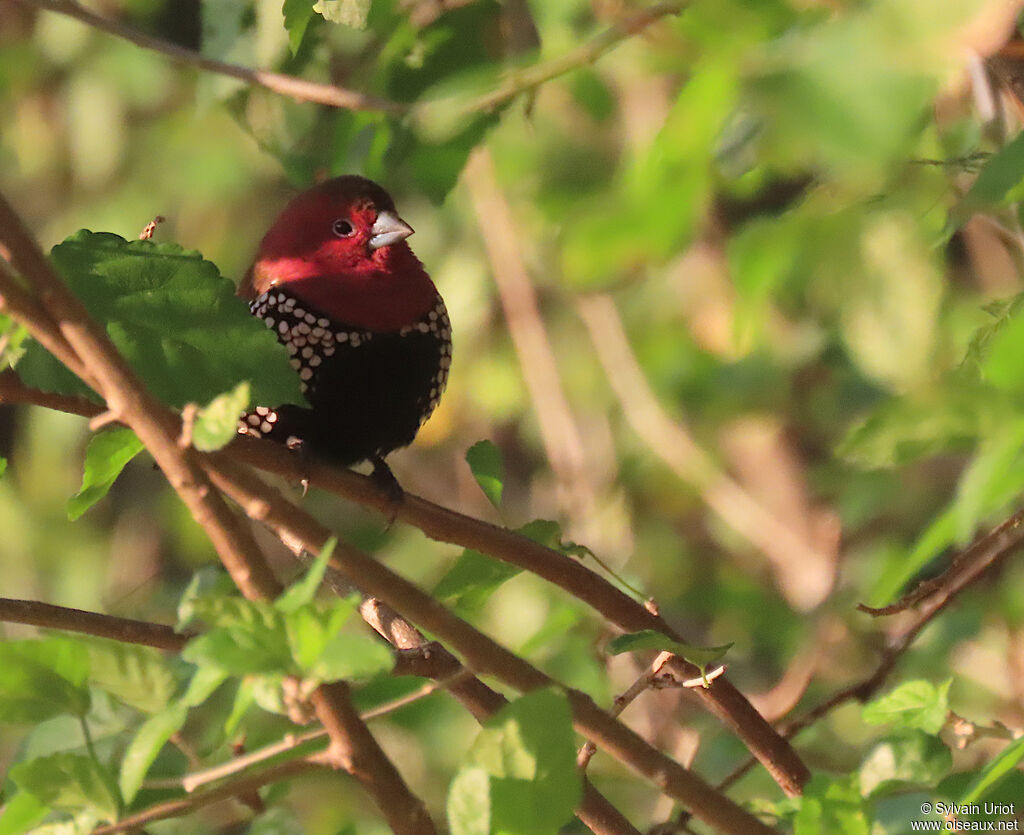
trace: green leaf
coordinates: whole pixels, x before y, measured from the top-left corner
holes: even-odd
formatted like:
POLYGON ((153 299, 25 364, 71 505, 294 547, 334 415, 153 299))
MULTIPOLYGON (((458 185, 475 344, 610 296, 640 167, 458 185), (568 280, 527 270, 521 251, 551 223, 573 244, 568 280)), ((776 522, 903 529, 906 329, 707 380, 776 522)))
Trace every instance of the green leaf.
POLYGON ((91 637, 78 640, 87 653, 90 667, 89 683, 108 693, 120 701, 145 713, 155 713, 164 709, 174 694, 176 687, 175 677, 164 654, 154 648, 91 637))
POLYGON ((500 509, 504 477, 502 457, 499 449, 490 440, 481 440, 468 449, 465 456, 474 477, 483 492, 494 507, 500 509))
POLYGON ((1024 392, 1024 374, 1021 370, 1019 359, 1024 348, 1024 315, 1017 314, 1000 319, 991 330, 986 341, 987 356, 979 364, 984 379, 999 389, 1015 393, 1024 392))
POLYGON ((449 789, 446 808, 448 822, 452 835, 491 835, 490 775, 480 766, 464 766, 456 775, 449 789))
POLYGON ((152 716, 139 728, 126 750, 121 763, 119 786, 125 803, 130 804, 135 797, 149 769, 159 753, 171 736, 183 727, 187 716, 187 706, 183 704, 175 704, 152 716))
POLYGON ((250 387, 248 382, 243 381, 230 391, 216 397, 205 407, 197 411, 192 430, 192 444, 195 449, 204 452, 216 451, 226 445, 237 435, 238 419, 251 402, 250 387))
POLYGON ((1024 737, 1020 737, 1009 744, 993 759, 984 766, 977 778, 964 793, 959 801, 960 804, 976 803, 983 800, 1005 779, 1014 772, 1017 766, 1024 758, 1024 737))
POLYGON ((944 725, 949 711, 948 694, 953 679, 949 679, 937 687, 927 680, 916 680, 903 683, 885 695, 865 705, 862 710, 862 719, 869 724, 882 724, 893 722, 904 728, 919 729, 933 735, 938 734, 944 725))
POLYGON ((99 763, 88 757, 65 752, 19 763, 10 769, 9 776, 20 790, 32 795, 41 803, 51 808, 75 812, 84 809, 94 811, 102 820, 113 821, 118 817, 119 803, 112 782, 99 763))
POLYGON ((103 431, 93 437, 87 446, 81 490, 68 501, 67 510, 69 519, 74 521, 106 495, 124 468, 144 447, 132 430, 127 428, 119 427, 103 431))
POLYGON ((8 460, 4 457, 0 456, 0 479, 4 476, 6 472, 8 464, 8 460))
POLYGON ((250 601, 237 597, 212 596, 195 600, 193 604, 197 616, 215 627, 188 642, 182 654, 183 659, 199 666, 210 666, 234 675, 281 673, 294 672, 283 615, 268 604, 250 601))
POLYGON ((488 809, 490 831, 516 833, 555 832, 570 819, 582 790, 582 782, 576 764, 571 712, 566 697, 560 692, 545 689, 531 692, 519 698, 486 721, 471 750, 468 764, 453 783, 448 802, 453 831, 472 833, 484 831, 488 809), (483 779, 489 777, 485 797, 483 779))
POLYGON ((310 566, 302 579, 289 586, 274 602, 274 606, 278 611, 286 613, 294 611, 300 607, 313 601, 323 579, 329 561, 337 544, 337 538, 331 537, 323 546, 318 556, 310 566))
POLYGON ((365 28, 367 19, 371 5, 371 0, 318 0, 313 6, 313 11, 323 16, 325 20, 360 29, 365 28))
POLYGON ((334 681, 340 679, 359 681, 369 679, 375 676, 389 673, 395 665, 395 657, 391 648, 380 639, 370 635, 360 634, 336 634, 324 647, 319 656, 307 671, 307 677, 322 681, 334 681))
POLYGON ((64 713, 82 717, 88 712, 91 703, 88 689, 84 686, 88 672, 88 658, 77 642, 69 638, 51 638, 43 640, 7 641, 0 644, 0 721, 19 723, 36 723, 64 713))
POLYGON ((835 833, 839 835, 866 835, 870 832, 864 800, 851 780, 833 780, 817 774, 805 787, 794 822, 794 835, 818 835, 822 833, 835 833))
MULTIPOLYGON (((259 319, 250 315, 246 303, 235 296, 233 284, 220 276, 216 267, 194 252, 189 252, 176 245, 146 241, 128 241, 116 235, 82 230, 52 249, 52 259, 70 287, 96 319, 103 324, 114 343, 151 390, 161 401, 179 408, 189 402, 206 403, 246 379, 251 383, 254 402, 275 405, 303 402, 297 375, 289 364, 287 352, 259 319)), ((35 342, 19 364, 19 373, 26 384, 65 394, 89 394, 88 390, 35 342)))
POLYGON ((471 549, 465 549, 453 566, 444 575, 434 590, 434 596, 465 612, 471 612, 479 610, 496 590, 504 583, 521 572, 520 568, 493 558, 471 549))
POLYGON ((284 0, 282 11, 284 19, 284 26, 288 33, 290 49, 293 55, 298 53, 310 21, 314 14, 313 4, 312 0, 284 0))
POLYGON ((50 809, 31 794, 24 792, 18 792, 8 798, 0 812, 0 835, 20 835, 29 831, 48 816, 50 809))
POLYGON ((607 652, 612 655, 645 650, 654 650, 671 652, 689 661, 704 670, 707 666, 720 660, 732 646, 732 643, 708 647, 697 646, 674 640, 655 630, 644 630, 636 633, 629 633, 618 636, 609 643, 607 652))
POLYGON ((936 737, 919 730, 905 730, 877 740, 865 758, 859 770, 860 793, 865 797, 917 785, 927 787, 934 786, 950 772, 952 765, 952 755, 949 749, 936 737))
POLYGON ((953 214, 958 225, 968 219, 970 215, 981 209, 997 207, 1020 201, 1024 195, 1024 135, 1019 135, 990 157, 985 163, 967 194, 956 208, 953 214))

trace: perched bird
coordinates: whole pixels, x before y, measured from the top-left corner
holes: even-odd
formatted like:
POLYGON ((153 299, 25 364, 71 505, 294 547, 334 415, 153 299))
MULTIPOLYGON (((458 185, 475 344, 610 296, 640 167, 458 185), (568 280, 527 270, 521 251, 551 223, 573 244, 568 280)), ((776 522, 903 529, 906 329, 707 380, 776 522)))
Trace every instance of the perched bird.
POLYGON ((302 448, 342 466, 370 460, 377 475, 397 488, 384 459, 392 450, 408 445, 436 407, 446 384, 451 358, 451 329, 444 302, 426 271, 405 241, 414 230, 398 216, 391 196, 377 184, 360 176, 342 176, 319 184, 294 198, 262 239, 254 263, 239 286, 239 294, 250 300, 250 311, 263 320, 289 352, 310 407, 259 405, 241 418, 238 432, 302 448))

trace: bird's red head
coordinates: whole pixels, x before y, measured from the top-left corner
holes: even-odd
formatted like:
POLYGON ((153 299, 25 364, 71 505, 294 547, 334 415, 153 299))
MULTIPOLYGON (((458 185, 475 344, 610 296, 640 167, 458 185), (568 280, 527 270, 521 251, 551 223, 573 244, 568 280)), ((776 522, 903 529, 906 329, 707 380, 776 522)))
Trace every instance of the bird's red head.
POLYGON ((299 195, 286 207, 263 238, 255 262, 239 288, 239 293, 253 299, 273 287, 280 287, 336 321, 376 331, 395 331, 418 320, 435 306, 436 288, 405 240, 414 230, 398 216, 391 196, 377 184, 360 176, 343 176, 323 182, 299 195))

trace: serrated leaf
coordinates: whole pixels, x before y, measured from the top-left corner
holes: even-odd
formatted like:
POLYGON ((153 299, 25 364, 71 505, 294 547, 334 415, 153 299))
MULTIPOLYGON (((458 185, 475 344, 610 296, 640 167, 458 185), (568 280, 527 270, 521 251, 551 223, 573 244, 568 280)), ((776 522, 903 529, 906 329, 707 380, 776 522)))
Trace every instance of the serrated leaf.
POLYGON ((303 578, 289 586, 274 602, 274 607, 279 611, 286 613, 294 611, 300 607, 313 601, 323 579, 329 561, 337 544, 337 538, 331 537, 323 546, 320 553, 308 569, 303 578))
POLYGON ((81 717, 88 712, 91 702, 88 689, 84 685, 89 669, 87 656, 73 639, 65 638, 50 638, 45 640, 7 641, 0 644, 0 721, 19 723, 25 722, 34 723, 65 713, 81 717))
POLYGON ((174 694, 176 687, 175 677, 164 654, 154 648, 91 637, 80 640, 88 656, 90 669, 89 680, 90 684, 108 693, 118 700, 145 713, 155 713, 164 709, 174 694))
POLYGON ((495 508, 500 508, 504 477, 502 457, 499 449, 490 440, 480 440, 467 450, 465 458, 477 483, 488 499, 495 508))
POLYGON ((74 812, 85 809, 94 811, 102 820, 113 821, 117 818, 119 804, 110 779, 97 761, 87 757, 66 752, 18 763, 10 769, 9 776, 19 789, 32 795, 41 803, 52 808, 74 812))
POLYGON ((284 19, 284 26, 288 33, 290 49, 293 55, 298 53, 310 21, 314 14, 313 4, 312 0, 284 0, 282 11, 284 19))
POLYGON ((216 397, 205 407, 197 411, 192 430, 192 446, 199 451, 206 452, 215 451, 223 447, 236 437, 239 418, 251 402, 250 384, 244 380, 230 391, 216 397))
POLYGON ((707 666, 720 660, 734 644, 730 643, 724 645, 705 647, 693 645, 674 640, 655 630, 644 630, 639 632, 620 635, 609 642, 607 653, 613 655, 644 650, 655 650, 671 652, 689 661, 703 670, 707 666))
POLYGON ((234 675, 287 673, 294 672, 283 615, 268 604, 245 600, 238 597, 211 597, 197 599, 194 604, 197 616, 215 627, 188 642, 182 653, 184 659, 199 666, 210 666, 234 675))
POLYGON ((323 16, 325 20, 360 29, 365 28, 367 19, 371 5, 371 0, 318 0, 313 6, 313 11, 323 16))
POLYGON ((522 571, 519 567, 500 561, 472 549, 465 549, 453 566, 445 574, 434 589, 434 596, 464 611, 475 611, 480 609, 501 585, 522 571))
MULTIPOLYGON (((546 689, 530 692, 503 708, 486 722, 470 752, 469 764, 478 767, 489 776, 490 831, 516 833, 555 832, 569 820, 582 791, 581 777, 575 763, 574 737, 571 712, 566 697, 560 692, 546 689)), ((473 809, 466 832, 476 832, 485 801, 481 796, 481 776, 477 774, 467 778, 472 784, 461 786, 466 790, 472 789, 473 799, 465 798, 464 808, 473 809)))
POLYGON ((862 719, 869 724, 882 724, 893 722, 905 728, 917 728, 933 735, 938 733, 944 725, 949 711, 948 694, 953 679, 949 679, 937 687, 927 680, 916 680, 903 683, 888 693, 864 706, 862 710, 862 719))
POLYGON ((183 726, 187 717, 187 707, 183 704, 175 704, 149 718, 139 729, 128 746, 121 763, 119 785, 124 802, 130 804, 135 797, 150 767, 169 738, 183 726))
POLYGON ((67 509, 68 517, 73 522, 106 495, 124 468, 144 447, 132 430, 124 427, 116 427, 99 433, 91 439, 86 449, 82 485, 78 493, 68 501, 67 509))
MULTIPOLYGON (((114 343, 150 389, 161 401, 179 408, 188 402, 206 403, 246 379, 251 384, 254 401, 267 404, 303 403, 298 377, 289 364, 287 352, 259 319, 250 315, 246 303, 235 296, 233 284, 220 276, 217 268, 198 253, 187 251, 176 245, 149 241, 128 241, 116 235, 82 230, 52 249, 52 259, 70 287, 96 319, 103 324, 114 343)), ((26 384, 65 394, 90 394, 89 390, 35 342, 19 364, 19 373, 26 384)))

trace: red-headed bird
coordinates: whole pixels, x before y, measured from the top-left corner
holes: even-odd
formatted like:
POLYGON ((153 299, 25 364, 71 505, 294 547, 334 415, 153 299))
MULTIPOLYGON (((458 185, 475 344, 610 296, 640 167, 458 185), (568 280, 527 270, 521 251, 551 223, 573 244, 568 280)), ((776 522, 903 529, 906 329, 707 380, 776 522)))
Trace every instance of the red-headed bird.
POLYGON ((367 459, 386 483, 391 477, 383 458, 395 449, 409 444, 437 405, 446 384, 451 358, 451 328, 445 306, 433 282, 405 241, 414 230, 398 216, 391 196, 377 184, 360 176, 342 176, 319 184, 292 199, 263 238, 254 263, 239 286, 239 294, 248 299, 252 313, 261 318, 287 348, 310 408, 288 405, 272 407, 261 405, 242 417, 238 432, 304 449, 345 467, 367 459))

